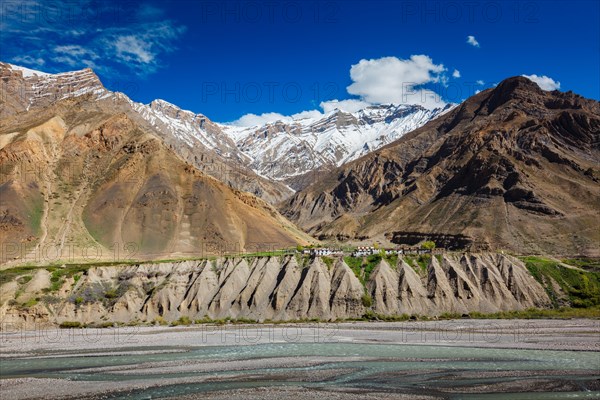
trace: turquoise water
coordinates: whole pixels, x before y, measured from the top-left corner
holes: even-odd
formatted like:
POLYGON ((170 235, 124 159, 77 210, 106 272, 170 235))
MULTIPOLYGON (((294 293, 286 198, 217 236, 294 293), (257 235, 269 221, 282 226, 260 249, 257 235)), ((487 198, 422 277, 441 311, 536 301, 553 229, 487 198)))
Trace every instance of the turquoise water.
POLYGON ((3 378, 20 377, 59 378, 73 380, 102 381, 147 380, 166 379, 168 383, 160 387, 119 394, 107 398, 143 399, 174 396, 218 390, 265 386, 344 387, 371 388, 375 391, 438 394, 452 387, 454 392, 473 386, 502 382, 519 381, 519 376, 474 378, 465 375, 473 372, 500 371, 543 371, 540 376, 528 379, 544 379, 551 375, 545 371, 557 371, 565 374, 572 370, 567 379, 581 389, 576 393, 529 393, 524 395, 513 393, 487 395, 447 394, 447 398, 466 399, 520 399, 600 398, 600 394, 590 382, 600 379, 600 352, 503 349, 379 344, 319 343, 288 343, 236 346, 174 348, 164 347, 152 349, 166 352, 155 354, 122 354, 128 351, 149 350, 149 348, 132 348, 87 355, 83 353, 73 356, 66 354, 42 354, 34 358, 3 359, 0 363, 0 373, 3 378), (267 359, 275 357, 289 357, 309 361, 317 357, 341 357, 346 360, 331 362, 305 367, 270 368, 265 367, 240 371, 187 372, 165 371, 162 367, 137 373, 134 368, 141 363, 158 362, 177 364, 181 363, 208 362, 218 368, 221 361, 267 359), (298 382, 293 377, 315 371, 333 372, 329 378, 316 382, 298 382), (168 379, 198 377, 218 378, 216 382, 169 384, 168 379), (99 367, 129 367, 127 376, 115 370, 82 370, 99 367), (254 375, 250 381, 243 375, 254 375), (277 380, 268 379, 277 374, 277 380))

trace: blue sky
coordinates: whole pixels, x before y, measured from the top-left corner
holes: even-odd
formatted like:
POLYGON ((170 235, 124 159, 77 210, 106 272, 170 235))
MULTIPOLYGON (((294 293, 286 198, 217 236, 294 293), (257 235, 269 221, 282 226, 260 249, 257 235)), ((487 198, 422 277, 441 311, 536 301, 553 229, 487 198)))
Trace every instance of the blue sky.
POLYGON ((478 90, 489 87, 510 76, 531 75, 548 89, 571 90, 586 97, 600 99, 600 7, 597 1, 451 1, 282 1, 173 1, 169 2, 99 1, 78 0, 65 2, 32 0, 18 1, 7 0, 0 5, 0 60, 48 72, 60 72, 91 66, 109 89, 123 91, 133 99, 145 103, 161 98, 220 122, 239 120, 240 125, 304 112, 315 113, 337 107, 352 110, 368 104, 395 102, 421 103, 430 107, 461 101, 478 90))

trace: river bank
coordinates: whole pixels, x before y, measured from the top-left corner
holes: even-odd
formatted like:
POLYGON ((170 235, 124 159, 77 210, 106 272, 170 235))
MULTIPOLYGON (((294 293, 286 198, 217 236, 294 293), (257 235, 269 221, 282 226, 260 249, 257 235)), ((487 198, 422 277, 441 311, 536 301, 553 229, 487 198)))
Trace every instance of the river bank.
POLYGON ((494 393, 501 398, 516 398, 518 392, 536 393, 532 398, 555 398, 553 393, 569 394, 578 398, 600 394, 600 320, 467 320, 367 323, 194 326, 188 327, 127 327, 104 329, 47 329, 3 331, 0 337, 0 391, 10 399, 59 398, 126 398, 133 399, 174 397, 192 399, 256 398, 267 399, 283 398, 306 399, 317 396, 334 399, 377 398, 392 399, 415 398, 484 398, 482 393, 494 393))

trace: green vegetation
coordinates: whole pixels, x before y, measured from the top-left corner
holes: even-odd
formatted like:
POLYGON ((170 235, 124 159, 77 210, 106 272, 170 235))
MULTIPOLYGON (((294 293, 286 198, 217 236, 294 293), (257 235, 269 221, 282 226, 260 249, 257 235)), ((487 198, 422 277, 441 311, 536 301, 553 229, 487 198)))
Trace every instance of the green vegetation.
POLYGON ((413 269, 418 275, 422 277, 427 275, 427 268, 431 260, 431 254, 424 254, 422 255, 414 256, 404 255, 404 259, 413 269))
POLYGON ((165 319, 161 316, 158 316, 153 320, 153 324, 158 325, 164 326, 168 325, 168 324, 165 319))
POLYGON ((192 322, 189 317, 185 316, 181 316, 178 320, 172 322, 171 325, 172 326, 188 326, 192 324, 192 322))
POLYGON ((110 288, 104 292, 104 297, 108 299, 114 299, 118 297, 118 293, 117 288, 110 288))
POLYGON ((326 257, 324 256, 320 259, 326 264, 328 269, 331 270, 332 267, 334 262, 334 259, 330 257, 326 257))
POLYGON ((362 274, 362 269, 363 259, 361 258, 347 256, 343 258, 346 264, 347 264, 357 277, 362 284, 364 285, 365 283, 364 278, 362 274))
POLYGON ((387 255, 384 254, 383 257, 390 266, 393 269, 397 269, 398 260, 398 256, 397 254, 387 255))
POLYGON ((28 283, 33 278, 32 275, 24 275, 26 276, 22 276, 17 279, 17 283, 23 285, 28 283))
POLYGON ((369 321, 384 321, 388 322, 401 321, 407 321, 412 318, 408 314, 396 315, 384 315, 375 313, 371 310, 367 310, 360 320, 369 321))
POLYGON ((97 324, 91 324, 86 326, 86 327, 99 329, 98 328, 104 329, 116 327, 114 322, 110 322, 106 321, 108 322, 104 322, 97 324))
POLYGON ((35 272, 39 267, 31 265, 22 266, 8 269, 0 271, 0 285, 7 283, 14 280, 18 277, 22 275, 30 274, 31 272, 35 272))
POLYGON ((381 255, 371 255, 366 257, 366 264, 364 267, 364 280, 366 283, 369 279, 370 275, 375 268, 381 261, 382 258, 381 255))
POLYGON ((63 329, 78 328, 79 328, 83 327, 81 323, 77 321, 65 321, 61 323, 60 323, 59 327, 63 329))
POLYGON ((436 246, 435 242, 431 241, 424 241, 421 245, 420 247, 423 249, 429 250, 433 250, 436 246))
POLYGON ((50 280, 51 284, 49 289, 47 290, 50 292, 54 292, 59 290, 64 282, 64 277, 62 276, 62 272, 59 270, 57 270, 52 272, 50 280))
POLYGON ((40 233, 42 228, 41 223, 43 217, 44 209, 43 211, 44 205, 44 201, 43 196, 35 199, 31 205, 31 210, 29 222, 31 227, 34 232, 40 233))
POLYGON ((234 257, 250 258, 257 257, 270 257, 286 255, 293 254, 295 250, 283 249, 282 250, 278 250, 248 253, 232 254, 229 256, 234 257))
POLYGON ((345 262, 355 274, 359 280, 364 286, 369 279, 370 275, 375 268, 382 260, 382 255, 378 254, 370 255, 366 257, 355 257, 347 256, 343 258, 345 262))
POLYGON ((27 301, 27 302, 23 304, 23 307, 28 308, 35 306, 38 303, 39 299, 40 298, 32 298, 27 301))
POLYGON ((580 269, 567 267, 559 262, 534 256, 521 257, 530 272, 536 280, 542 284, 552 301, 555 308, 560 306, 561 294, 556 292, 553 282, 557 284, 566 295, 571 306, 577 308, 583 308, 600 306, 600 272, 585 271, 580 269))
POLYGON ((581 268, 589 271, 600 272, 600 259, 584 258, 575 258, 573 259, 568 259, 562 260, 563 263, 581 268))
POLYGON ((361 298, 363 306, 367 308, 370 308, 373 304, 373 300, 371 296, 367 293, 364 293, 361 298))
POLYGON ((45 269, 52 274, 50 280, 51 284, 50 288, 46 289, 47 292, 55 292, 59 290, 63 285, 66 278, 73 278, 77 280, 80 278, 81 274, 85 273, 91 266, 86 264, 71 264, 63 266, 57 266, 45 267, 45 269))

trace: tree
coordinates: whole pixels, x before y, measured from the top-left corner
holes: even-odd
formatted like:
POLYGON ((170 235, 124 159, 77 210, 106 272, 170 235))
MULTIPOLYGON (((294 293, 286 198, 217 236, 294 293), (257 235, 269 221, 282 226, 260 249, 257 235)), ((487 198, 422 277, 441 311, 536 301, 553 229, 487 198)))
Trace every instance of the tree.
POLYGON ((425 241, 421 244, 421 248, 427 250, 433 250, 436 246, 435 242, 431 241, 425 241))
POLYGON ((296 250, 299 252, 303 252, 304 248, 303 246, 299 245, 297 245, 296 250))

